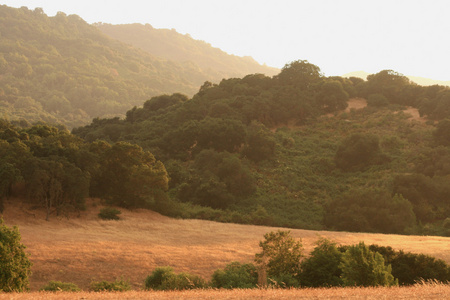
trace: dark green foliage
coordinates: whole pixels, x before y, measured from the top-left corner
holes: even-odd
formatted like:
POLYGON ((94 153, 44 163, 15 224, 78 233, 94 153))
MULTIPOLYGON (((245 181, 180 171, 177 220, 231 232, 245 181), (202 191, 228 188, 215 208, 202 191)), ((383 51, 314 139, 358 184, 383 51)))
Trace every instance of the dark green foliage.
POLYGON ((368 96, 367 101, 368 106, 379 107, 383 107, 388 105, 389 103, 388 99, 383 95, 381 94, 372 94, 368 96))
POLYGON ((90 287, 90 291, 91 290, 95 292, 105 292, 103 291, 112 292, 122 292, 131 290, 131 286, 129 282, 125 280, 121 279, 118 279, 112 282, 106 281, 104 281, 92 282, 90 287))
POLYGON ((450 120, 448 117, 447 119, 441 120, 437 125, 437 127, 433 135, 435 140, 438 144, 446 146, 450 146, 450 120))
POLYGON ((3 219, 0 219, 0 292, 20 292, 27 291, 29 283, 28 279, 31 273, 31 264, 25 251, 25 247, 21 242, 21 237, 18 228, 16 227, 11 228, 5 225, 3 219))
POLYGON ((343 170, 348 171, 354 171, 363 170, 372 165, 381 164, 387 161, 388 159, 382 152, 379 145, 379 140, 377 136, 369 134, 361 134, 357 133, 351 135, 341 143, 336 153, 335 160, 337 166, 343 170))
POLYGON ((440 176, 445 176, 450 174, 450 147, 440 146, 432 148, 426 148, 418 153, 414 160, 415 171, 429 177, 440 176))
POLYGON ((166 191, 168 187, 168 176, 163 164, 155 159, 152 153, 145 151, 139 146, 124 142, 119 142, 111 146, 106 146, 107 149, 101 154, 99 171, 94 178, 95 185, 91 188, 102 197, 107 199, 112 204, 124 207, 144 207, 154 200, 154 197, 158 195, 157 191, 161 190, 166 191))
POLYGON ((224 288, 228 289, 239 288, 256 288, 258 281, 258 274, 255 266, 251 263, 247 264, 242 264, 238 262, 233 262, 226 265, 225 269, 219 269, 214 272, 212 276, 212 286, 216 288, 224 288))
POLYGON ((265 126, 261 124, 256 122, 252 122, 251 126, 248 126, 247 133, 247 138, 246 145, 242 152, 243 155, 252 161, 259 162, 263 160, 269 160, 275 158, 275 142, 272 136, 269 131, 265 126))
POLYGON ((446 283, 450 282, 450 267, 444 261, 427 255, 421 254, 404 253, 402 250, 392 259, 392 273, 399 281, 400 285, 411 285, 416 283, 421 280, 435 280, 446 283))
POLYGON ((301 241, 297 241, 290 235, 290 231, 282 231, 280 230, 276 232, 270 232, 264 235, 264 240, 259 243, 262 251, 259 253, 255 254, 255 262, 258 264, 262 271, 260 272, 266 272, 269 279, 275 281, 281 286, 285 285, 294 286, 298 285, 298 278, 301 272, 301 260, 303 256, 303 250, 301 241))
POLYGON ((342 257, 342 261, 339 268, 342 270, 342 279, 345 286, 389 286, 398 285, 398 281, 395 280, 391 273, 391 265, 386 266, 383 256, 376 252, 371 251, 362 241, 359 245, 350 246, 345 252, 342 257))
POLYGON ((81 291, 79 287, 76 284, 72 283, 62 282, 58 281, 48 281, 50 282, 46 285, 40 288, 40 291, 60 292, 77 292, 81 291))
POLYGON ((316 95, 316 100, 320 107, 323 111, 328 113, 337 111, 345 109, 347 106, 347 102, 349 99, 349 95, 344 89, 340 81, 334 80, 329 80, 324 82, 320 88, 320 92, 316 95))
POLYGON ((286 85, 292 85, 299 88, 301 90, 305 90, 309 88, 314 84, 318 82, 323 76, 321 72, 319 67, 312 64, 305 60, 297 60, 285 65, 280 73, 277 77, 281 84, 286 85))
POLYGON ((111 207, 101 208, 99 215, 98 213, 99 218, 103 219, 104 220, 118 220, 120 219, 119 214, 121 214, 121 211, 115 208, 111 207))
POLYGON ((413 211, 413 207, 409 201, 400 195, 396 195, 392 196, 384 191, 373 189, 352 189, 341 197, 332 202, 328 206, 324 221, 326 225, 338 230, 372 232, 395 233, 404 233, 415 224, 415 215, 413 211))
POLYGON ((192 275, 187 273, 178 273, 177 275, 171 267, 158 267, 145 279, 144 288, 147 290, 184 290, 200 288, 205 288, 207 285, 204 279, 196 275, 192 275))
POLYGON ((344 284, 341 277, 342 271, 340 268, 340 264, 342 260, 342 254, 338 249, 335 243, 323 238, 317 241, 317 245, 311 253, 309 257, 303 260, 301 266, 302 271, 300 278, 300 282, 302 286, 313 287, 317 287, 340 286, 344 284))
POLYGON ((367 95, 374 94, 380 94, 387 98, 390 103, 409 105, 415 104, 414 102, 414 98, 407 99, 402 96, 405 90, 410 84, 409 79, 401 74, 396 72, 392 70, 383 70, 378 73, 367 76, 367 89, 366 87, 367 95))
POLYGON ((375 245, 370 245, 368 249, 379 253, 384 257, 386 264, 390 264, 392 267, 392 275, 397 278, 400 285, 412 285, 422 280, 435 280, 446 283, 450 281, 450 266, 448 265, 442 260, 426 255, 394 250, 390 247, 386 247, 375 245))
POLYGON ((255 184, 251 174, 248 169, 237 156, 227 152, 223 152, 219 153, 213 150, 204 150, 197 155, 193 167, 192 174, 187 181, 189 183, 180 186, 179 197, 182 201, 187 201, 215 208, 226 208, 241 201, 255 192, 255 184))
POLYGON ((421 174, 412 174, 408 175, 402 175, 396 176, 393 185, 393 191, 401 195, 410 202, 412 203, 414 212, 418 220, 422 222, 433 222, 447 218, 450 212, 450 203, 448 202, 450 190, 450 186, 448 184, 448 178, 445 177, 435 176, 431 178, 421 174))

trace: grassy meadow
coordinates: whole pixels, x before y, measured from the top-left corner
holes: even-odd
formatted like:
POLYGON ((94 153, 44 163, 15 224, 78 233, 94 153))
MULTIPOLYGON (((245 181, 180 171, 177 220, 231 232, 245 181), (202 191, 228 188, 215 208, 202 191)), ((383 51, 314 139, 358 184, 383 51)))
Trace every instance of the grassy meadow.
MULTIPOLYGON (((33 265, 30 280, 30 290, 32 294, 12 294, 0 295, 9 299, 24 299, 28 296, 34 299, 52 299, 50 294, 36 292, 51 280, 76 283, 83 291, 88 291, 91 282, 104 280, 111 281, 122 278, 129 281, 135 291, 122 294, 106 293, 100 296, 109 299, 131 299, 152 297, 152 299, 201 298, 255 299, 263 297, 267 299, 283 299, 305 297, 344 298, 362 295, 366 298, 379 298, 386 294, 386 290, 401 299, 410 299, 409 295, 449 293, 449 286, 437 285, 421 285, 406 288, 354 289, 329 289, 285 290, 220 291, 216 290, 165 293, 157 292, 141 292, 144 280, 154 268, 161 266, 172 266, 176 272, 186 272, 202 276, 208 280, 216 269, 222 268, 231 261, 252 262, 255 253, 260 251, 259 244, 265 233, 279 229, 270 227, 218 223, 213 221, 172 219, 148 210, 123 210, 119 221, 101 221, 97 216, 101 206, 97 200, 89 200, 88 210, 76 216, 53 218, 45 222, 45 212, 38 210, 33 210, 25 204, 18 205, 19 199, 10 199, 17 205, 7 205, 3 215, 6 224, 10 226, 17 224, 33 265)), ((319 237, 326 237, 344 245, 357 243, 362 240, 367 244, 391 246, 395 249, 431 255, 450 263, 450 238, 433 236, 409 236, 361 233, 314 231, 293 229, 291 233, 296 238, 301 238, 306 253, 310 252, 319 237)), ((100 298, 99 293, 87 293, 79 294, 63 294, 65 299, 79 298, 90 299, 100 298)))

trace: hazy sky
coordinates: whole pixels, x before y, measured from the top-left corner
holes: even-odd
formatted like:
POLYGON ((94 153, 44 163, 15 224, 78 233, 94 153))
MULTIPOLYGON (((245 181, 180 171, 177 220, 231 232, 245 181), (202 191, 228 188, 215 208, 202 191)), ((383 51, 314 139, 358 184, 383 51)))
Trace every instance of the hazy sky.
POLYGON ((157 28, 173 28, 184 34, 189 33, 193 38, 205 41, 231 54, 242 56, 251 56, 260 63, 280 68, 290 61, 302 59, 319 66, 326 76, 341 75, 349 72, 362 70, 373 73, 386 69, 391 69, 405 75, 419 76, 440 80, 450 80, 450 0, 308 0, 128 0, 110 0, 106 1, 86 0, 14 0, 4 1, 0 0, 1 4, 16 7, 26 6, 31 9, 42 7, 47 15, 53 16, 59 11, 69 14, 77 14, 89 23, 102 22, 115 24, 136 23, 148 23, 157 28))

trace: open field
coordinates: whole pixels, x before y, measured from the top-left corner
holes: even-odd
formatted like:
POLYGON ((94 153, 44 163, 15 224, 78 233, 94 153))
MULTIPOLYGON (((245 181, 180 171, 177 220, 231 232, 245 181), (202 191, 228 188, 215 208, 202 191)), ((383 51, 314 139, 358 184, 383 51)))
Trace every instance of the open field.
MULTIPOLYGON (((218 223, 209 221, 172 219, 147 210, 122 210, 121 221, 105 221, 98 219, 97 214, 101 207, 90 201, 86 212, 82 212, 79 217, 63 218, 54 217, 48 222, 44 220, 44 211, 32 210, 25 205, 15 205, 7 204, 3 217, 7 225, 18 225, 22 236, 22 241, 26 246, 33 264, 30 285, 31 291, 36 291, 51 280, 75 283, 84 290, 88 290, 91 281, 112 280, 122 277, 130 281, 134 289, 142 289, 144 279, 155 267, 171 265, 177 272, 186 272, 199 275, 208 280, 216 269, 222 268, 231 261, 252 262, 255 253, 260 251, 258 244, 267 232, 280 229, 269 227, 218 223)), ((291 230, 293 236, 302 240, 307 254, 313 249, 315 241, 321 236, 329 238, 341 244, 355 244, 362 240, 367 244, 383 245, 412 252, 429 254, 450 263, 450 238, 446 237, 393 235, 358 233, 299 230, 291 230)), ((20 299, 13 297, 9 299, 20 299)))

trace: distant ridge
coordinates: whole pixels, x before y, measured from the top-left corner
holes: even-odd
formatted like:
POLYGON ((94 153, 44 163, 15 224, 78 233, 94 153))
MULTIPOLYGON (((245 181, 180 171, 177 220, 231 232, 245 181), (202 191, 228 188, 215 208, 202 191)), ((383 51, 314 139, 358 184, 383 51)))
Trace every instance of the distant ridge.
POLYGON ((101 23, 95 23, 94 25, 104 33, 110 37, 139 48, 155 56, 180 63, 188 63, 193 64, 211 81, 219 81, 224 78, 237 77, 242 77, 249 74, 261 73, 270 76, 278 74, 280 70, 279 69, 261 65, 250 56, 240 57, 235 55, 231 55, 219 49, 204 41, 194 39, 188 34, 183 35, 179 33, 174 29, 158 29, 153 27, 149 24, 126 24, 116 25, 101 23))
MULTIPOLYGON (((423 86, 439 85, 450 86, 450 81, 445 81, 437 80, 426 78, 416 76, 412 76, 406 75, 411 81, 423 86)), ((366 80, 367 76, 372 74, 364 71, 355 71, 353 72, 347 73, 341 76, 344 77, 357 77, 366 80)))

